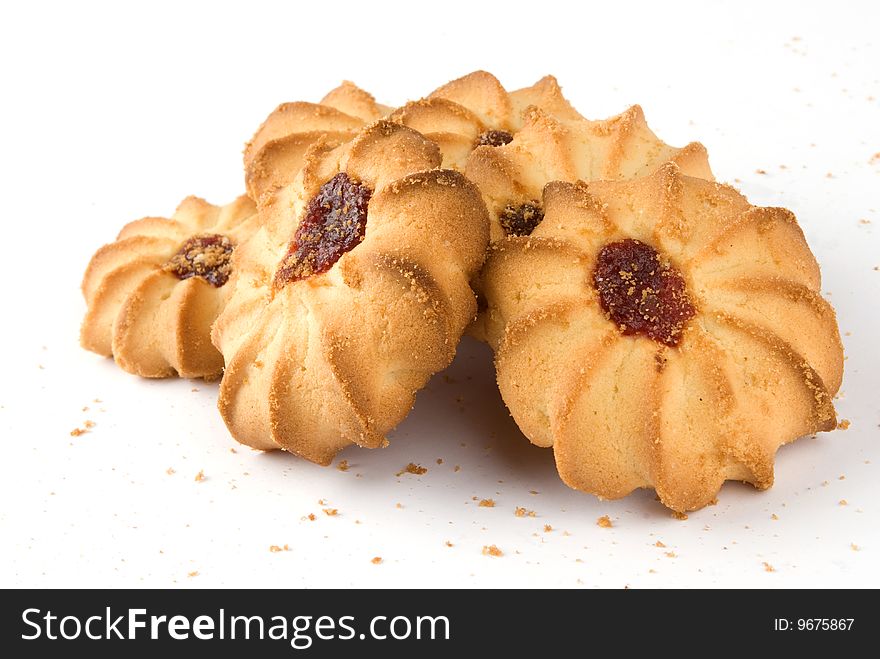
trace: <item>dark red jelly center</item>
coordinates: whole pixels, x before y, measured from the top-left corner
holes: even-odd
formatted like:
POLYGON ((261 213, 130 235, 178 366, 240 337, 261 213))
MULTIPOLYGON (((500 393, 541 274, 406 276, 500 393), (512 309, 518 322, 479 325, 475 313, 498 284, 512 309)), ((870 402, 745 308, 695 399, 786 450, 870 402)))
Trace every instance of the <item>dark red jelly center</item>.
POLYGON ((593 283, 599 294, 600 304, 608 316, 620 329, 623 334, 643 334, 654 340, 669 346, 676 346, 689 319, 694 316, 695 310, 688 296, 684 279, 674 267, 663 261, 657 251, 649 245, 633 238, 606 244, 599 253, 593 277, 593 283))
POLYGON ((310 201, 306 208, 302 219, 291 241, 288 252, 278 267, 275 278, 277 287, 325 272, 331 268, 342 255, 357 246, 364 239, 368 205, 372 193, 371 189, 353 180, 345 173, 339 173, 322 185, 318 192, 310 201))
POLYGON ((543 219, 544 215, 543 211, 539 203, 535 201, 516 206, 510 204, 506 205, 499 216, 500 223, 506 235, 525 236, 530 235, 533 231, 543 219))
POLYGON ((486 146, 499 147, 510 143, 513 139, 513 135, 507 131, 497 130, 488 130, 479 135, 476 146, 486 146))
POLYGON ((231 271, 231 258, 234 246, 228 237, 217 234, 203 234, 192 237, 185 241, 176 254, 163 266, 164 270, 173 274, 182 280, 195 276, 203 278, 215 287, 222 287, 227 281, 231 271))

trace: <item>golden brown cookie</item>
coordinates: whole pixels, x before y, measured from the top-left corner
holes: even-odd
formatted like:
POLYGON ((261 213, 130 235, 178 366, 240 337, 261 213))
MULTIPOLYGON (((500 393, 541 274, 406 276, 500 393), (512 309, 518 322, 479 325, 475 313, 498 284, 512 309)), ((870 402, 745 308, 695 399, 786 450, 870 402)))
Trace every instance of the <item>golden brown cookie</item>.
POLYGON ((389 119, 420 131, 440 147, 444 165, 464 172, 482 191, 490 213, 492 241, 508 235, 527 235, 543 216, 540 199, 544 184, 556 180, 633 179, 650 173, 666 162, 676 162, 686 174, 712 179, 705 148, 696 142, 679 149, 665 144, 651 131, 639 106, 634 106, 619 115, 600 121, 588 120, 578 113, 564 97, 556 79, 548 75, 530 87, 508 92, 494 76, 484 71, 477 71, 444 85, 422 100, 411 102, 393 112, 389 119))
POLYGON ((407 127, 379 120, 350 141, 334 142, 320 138, 305 154, 303 167, 294 180, 267 198, 261 208, 263 227, 234 254, 234 297, 216 323, 212 337, 228 363, 220 389, 219 408, 234 438, 256 449, 284 449, 325 465, 341 448, 352 443, 371 448, 385 445, 385 435, 408 414, 416 393, 433 374, 450 363, 463 330, 474 315, 477 303, 468 283, 482 264, 488 239, 488 217, 478 190, 458 172, 438 169, 441 159, 437 146, 407 127))
POLYGON ((88 308, 81 330, 81 343, 84 348, 105 356, 112 356, 124 370, 146 377, 164 377, 173 376, 214 378, 219 376, 223 367, 222 355, 210 343, 210 328, 223 306, 230 291, 227 282, 232 271, 231 257, 237 245, 252 233, 258 220, 253 202, 243 196, 226 206, 218 207, 196 197, 185 198, 171 218, 149 217, 129 223, 120 232, 116 241, 101 248, 90 261, 82 283, 82 289, 88 308))
POLYGON ((538 446, 553 447, 560 476, 569 486, 607 498, 619 498, 638 488, 654 487, 665 505, 679 512, 699 508, 712 500, 726 479, 744 480, 762 489, 771 486, 777 447, 804 435, 835 428, 833 397, 842 382, 843 356, 834 310, 820 295, 820 271, 793 214, 784 209, 754 207, 733 188, 682 174, 681 168, 670 162, 648 177, 630 181, 547 184, 542 193, 544 219, 529 236, 510 236, 493 245, 483 272, 487 336, 496 353, 497 377, 503 398, 524 434, 538 446))

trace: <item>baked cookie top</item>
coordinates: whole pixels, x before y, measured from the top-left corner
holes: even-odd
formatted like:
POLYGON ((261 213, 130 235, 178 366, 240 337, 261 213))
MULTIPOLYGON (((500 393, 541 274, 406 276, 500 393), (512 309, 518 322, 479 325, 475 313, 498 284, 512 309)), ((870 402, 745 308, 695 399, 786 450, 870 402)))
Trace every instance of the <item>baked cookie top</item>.
POLYGON ((197 197, 189 197, 180 204, 171 218, 149 217, 132 222, 123 227, 115 241, 99 249, 91 259, 82 281, 82 291, 88 308, 81 329, 81 343, 84 348, 105 356, 112 356, 124 370, 146 377, 180 376, 214 378, 219 376, 223 367, 222 355, 210 344, 210 327, 223 306, 230 290, 227 282, 232 273, 232 256, 236 247, 255 230, 258 219, 253 201, 243 196, 224 206, 215 206, 197 197))
POLYGON ((260 230, 234 254, 234 297, 214 326, 213 341, 226 357, 227 367, 221 386, 219 407, 234 437, 260 450, 282 448, 324 464, 345 445, 383 446, 386 433, 405 416, 428 377, 451 362, 459 337, 477 309, 469 283, 483 262, 488 239, 488 217, 478 189, 459 172, 438 169, 441 159, 437 146, 412 129, 380 120, 342 144, 323 137, 311 146, 295 179, 262 201, 260 230))
POLYGON ((712 501, 725 479, 745 480, 763 489, 771 485, 776 448, 803 435, 836 427, 832 398, 842 382, 843 356, 834 310, 820 295, 820 271, 793 214, 785 209, 755 207, 731 187, 684 175, 680 167, 670 162, 649 176, 632 181, 552 182, 543 189, 544 219, 529 236, 509 236, 493 244, 483 272, 487 337, 496 350, 497 376, 502 395, 522 431, 535 445, 553 446, 560 475, 572 487, 613 499, 642 487, 654 487, 663 503, 678 511, 696 509, 712 501))

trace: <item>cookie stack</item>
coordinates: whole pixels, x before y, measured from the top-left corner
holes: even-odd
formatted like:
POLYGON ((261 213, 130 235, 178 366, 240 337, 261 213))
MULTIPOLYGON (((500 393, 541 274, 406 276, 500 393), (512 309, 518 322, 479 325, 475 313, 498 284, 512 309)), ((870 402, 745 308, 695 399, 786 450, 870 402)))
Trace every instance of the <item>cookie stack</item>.
POLYGON ((466 330, 492 347, 500 393, 524 435, 538 446, 553 447, 560 476, 569 486, 607 498, 622 497, 637 488, 654 488, 663 504, 681 513, 707 505, 727 479, 743 480, 763 489, 772 485, 775 452, 782 443, 837 426, 832 399, 841 384, 843 356, 834 310, 820 295, 819 268, 793 215, 785 209, 754 207, 732 187, 714 182, 704 146, 670 147, 650 130, 638 105, 604 121, 587 120, 567 102, 553 76, 509 93, 492 74, 475 71, 395 110, 348 82, 317 103, 282 103, 258 129, 244 151, 245 195, 221 208, 191 196, 168 219, 150 217, 130 223, 91 259, 82 286, 88 309, 81 331, 81 345, 144 377, 221 377, 218 407, 234 439, 256 449, 283 449, 323 465, 349 443, 375 449, 408 412, 427 379, 450 363, 466 330))

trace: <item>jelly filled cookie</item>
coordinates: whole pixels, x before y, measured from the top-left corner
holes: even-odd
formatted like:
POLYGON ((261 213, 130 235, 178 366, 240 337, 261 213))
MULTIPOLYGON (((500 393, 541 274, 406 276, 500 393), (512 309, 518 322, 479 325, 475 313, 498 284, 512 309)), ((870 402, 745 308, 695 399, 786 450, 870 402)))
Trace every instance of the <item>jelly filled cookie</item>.
POLYGON ((543 218, 540 196, 545 183, 557 180, 631 179, 651 173, 665 162, 676 162, 687 175, 713 179, 705 148, 697 142, 678 149, 665 144, 651 131, 639 106, 633 106, 619 115, 600 121, 588 120, 575 110, 565 98, 555 77, 547 76, 530 87, 508 93, 494 76, 484 71, 478 71, 444 85, 422 100, 411 102, 393 112, 389 119, 420 131, 440 147, 444 165, 460 170, 480 188, 490 213, 491 241, 509 235, 528 235, 543 218))
POLYGON ((352 443, 371 448, 385 445, 385 434, 404 418, 427 379, 451 361, 461 334, 477 308, 468 282, 482 264, 488 240, 488 217, 478 190, 458 172, 436 169, 442 162, 437 146, 410 128, 380 120, 341 146, 322 138, 312 145, 296 178, 262 205, 263 226, 234 256, 235 295, 213 328, 213 341, 226 357, 227 366, 220 389, 219 408, 234 438, 257 449, 284 449, 325 465, 341 448, 352 443))
POLYGON ((232 271, 232 255, 237 245, 252 233, 258 220, 253 202, 244 196, 221 208, 196 197, 185 198, 170 219, 151 217, 131 222, 122 229, 116 241, 101 248, 91 259, 82 282, 82 289, 88 308, 81 330, 81 343, 86 349, 113 358, 124 370, 146 377, 219 377, 223 367, 222 356, 210 342, 210 328, 223 306, 230 290, 227 283, 232 271))
POLYGON ((553 447, 559 474, 569 486, 607 498, 620 498, 636 488, 653 487, 665 505, 679 512, 709 504, 726 479, 747 481, 762 489, 772 485, 774 456, 779 446, 803 435, 836 427, 832 399, 842 379, 842 349, 833 308, 820 296, 820 270, 793 215, 785 209, 753 207, 731 187, 684 175, 678 166, 669 163, 650 176, 630 182, 549 183, 542 193, 544 220, 527 236, 511 235, 492 246, 483 273, 487 336, 496 350, 497 378, 504 400, 523 433, 538 446, 553 447))

